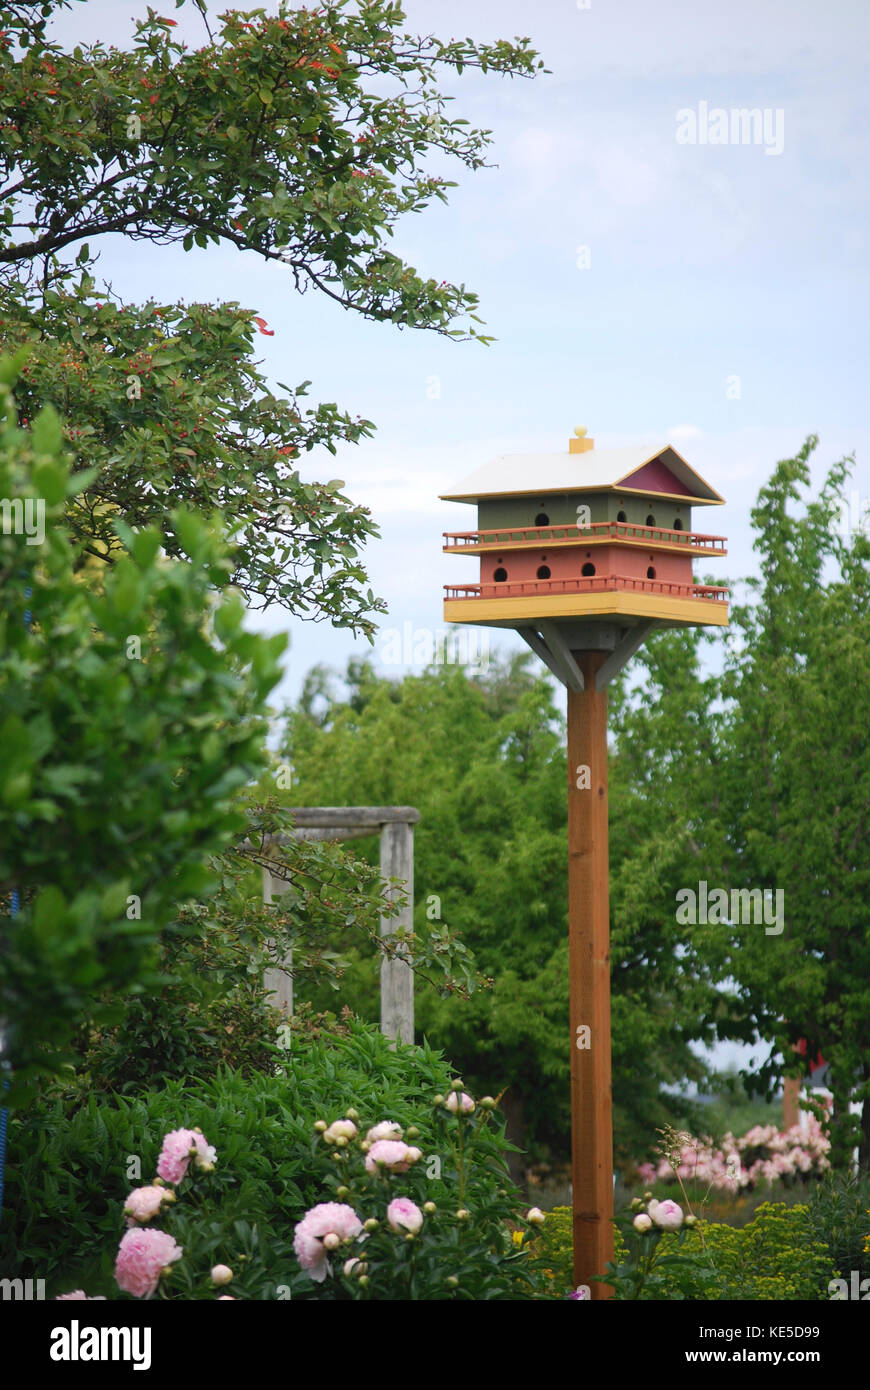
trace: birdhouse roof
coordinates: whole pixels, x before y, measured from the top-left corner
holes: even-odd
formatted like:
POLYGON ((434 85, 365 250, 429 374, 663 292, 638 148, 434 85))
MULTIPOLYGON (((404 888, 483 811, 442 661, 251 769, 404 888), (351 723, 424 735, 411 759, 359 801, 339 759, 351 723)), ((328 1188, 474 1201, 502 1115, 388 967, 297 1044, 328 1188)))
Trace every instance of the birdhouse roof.
POLYGON ((686 461, 671 445, 658 448, 640 446, 547 454, 503 455, 497 456, 461 480, 449 493, 440 495, 442 500, 473 503, 489 498, 597 491, 616 491, 684 500, 692 505, 722 505, 724 500, 686 461))

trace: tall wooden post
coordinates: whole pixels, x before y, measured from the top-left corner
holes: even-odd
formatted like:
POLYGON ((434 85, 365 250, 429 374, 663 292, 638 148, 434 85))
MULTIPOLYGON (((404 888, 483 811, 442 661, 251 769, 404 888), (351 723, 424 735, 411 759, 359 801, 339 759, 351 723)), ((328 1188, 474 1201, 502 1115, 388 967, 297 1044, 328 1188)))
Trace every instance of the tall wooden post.
POLYGON ((801 1082, 800 1078, 786 1077, 783 1084, 783 1104, 782 1127, 785 1132, 797 1125, 800 1119, 800 1098, 801 1082))
MULTIPOLYGON (((604 1274, 613 1254, 613 1190, 610 998, 608 795, 607 756, 607 689, 597 691, 594 677, 607 658, 607 652, 587 651, 573 653, 584 679, 584 690, 567 690, 570 1005, 574 1283, 588 1285, 590 1276, 604 1274)), ((608 1286, 590 1284, 592 1299, 607 1298, 610 1292, 608 1286)))
MULTIPOLYGON (((382 937, 394 934, 398 929, 413 930, 413 823, 394 821, 381 826, 380 869, 383 879, 393 878, 402 879, 406 896, 404 904, 397 916, 380 918, 380 933, 382 937)), ((391 959, 384 957, 381 963, 381 1031, 388 1037, 409 1043, 414 1042, 414 978, 412 969, 405 959, 398 956, 391 959)), ((388 895, 393 901, 398 895, 394 889, 388 895)))

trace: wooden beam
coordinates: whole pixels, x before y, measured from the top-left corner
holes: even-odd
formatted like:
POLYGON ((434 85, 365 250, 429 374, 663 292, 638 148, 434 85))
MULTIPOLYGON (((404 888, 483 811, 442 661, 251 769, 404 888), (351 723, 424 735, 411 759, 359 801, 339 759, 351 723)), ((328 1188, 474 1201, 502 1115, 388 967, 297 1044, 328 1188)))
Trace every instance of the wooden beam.
POLYGON ((557 624, 547 621, 538 623, 538 628, 551 651, 561 663, 570 680, 566 678, 565 683, 568 689, 580 690, 584 689, 584 676, 562 634, 557 624))
POLYGON ((565 669, 533 627, 518 627, 517 632, 525 640, 532 650, 545 664, 562 684, 572 683, 575 688, 581 688, 577 683, 577 679, 575 675, 565 669))
POLYGON ((596 675, 596 686, 599 691, 603 691, 609 683, 627 663, 640 647, 656 626, 652 621, 638 624, 636 627, 628 629, 621 641, 608 657, 596 675))
POLYGON ((377 807, 313 807, 289 808, 296 826, 326 828, 371 826, 374 831, 381 825, 399 822, 414 824, 420 820, 420 812, 414 807, 381 806, 377 807))
POLYGON ((613 1192, 610 997, 608 797, 606 690, 598 690, 595 679, 606 661, 604 651, 574 653, 584 679, 584 690, 567 692, 569 902, 569 950, 574 1270, 575 1284, 589 1284, 593 1300, 609 1297, 610 1287, 590 1282, 591 1276, 604 1274, 613 1254, 613 1192))

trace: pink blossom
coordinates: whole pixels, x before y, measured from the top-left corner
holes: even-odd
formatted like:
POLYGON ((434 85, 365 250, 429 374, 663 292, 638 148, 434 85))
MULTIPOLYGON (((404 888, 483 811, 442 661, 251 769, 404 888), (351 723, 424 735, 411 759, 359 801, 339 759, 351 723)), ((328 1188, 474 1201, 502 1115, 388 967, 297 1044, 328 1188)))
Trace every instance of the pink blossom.
POLYGON ((170 1234, 156 1229, 136 1227, 126 1232, 120 1243, 115 1268, 115 1277, 120 1289, 140 1298, 151 1296, 156 1289, 162 1272, 174 1262, 182 1257, 183 1251, 170 1234))
POLYGON ((329 1235, 338 1236, 339 1242, 357 1237, 363 1229, 360 1219, 349 1205, 337 1203, 321 1203, 310 1209, 296 1226, 294 1232, 294 1249, 301 1267, 308 1272, 312 1280, 319 1283, 325 1279, 328 1267, 327 1251, 324 1247, 324 1238, 329 1235))
POLYGON ((82 1290, 76 1290, 69 1293, 57 1295, 55 1301, 106 1301, 105 1296, 89 1296, 82 1290))
POLYGON ((402 1139, 402 1128, 397 1122, 383 1121, 369 1129, 365 1137, 370 1144, 383 1140, 398 1141, 402 1139))
POLYGON ((340 1137, 348 1140, 354 1137, 357 1132, 357 1127, 351 1120, 345 1119, 334 1121, 326 1130, 323 1135, 324 1140, 329 1143, 333 1143, 340 1137))
POLYGON ((144 1224, 159 1214, 163 1201, 171 1202, 175 1200, 175 1194, 169 1189, 159 1186, 145 1186, 134 1190, 129 1194, 124 1207, 124 1213, 127 1217, 127 1225, 132 1226, 137 1223, 144 1224))
POLYGON ((186 1175, 191 1157, 195 1157, 196 1166, 207 1171, 213 1166, 216 1156, 216 1150, 208 1144, 201 1132, 189 1129, 179 1129, 165 1135, 157 1166, 158 1177, 174 1184, 181 1182, 186 1175))
POLYGON ((392 1172, 399 1173, 407 1171, 408 1167, 422 1156, 420 1150, 409 1147, 403 1141, 379 1140, 373 1143, 365 1158, 365 1165, 368 1172, 375 1173, 380 1166, 392 1172))
POLYGON ((648 1203, 648 1213, 654 1224, 663 1230, 677 1230, 683 1224, 683 1214, 679 1204, 667 1198, 663 1203, 653 1200, 648 1203))
POLYGON ((397 1232, 402 1230, 415 1234, 419 1231, 423 1223, 423 1214, 412 1200, 400 1197, 391 1201, 387 1207, 386 1216, 391 1229, 397 1232))
POLYGON ((475 1103, 471 1097, 465 1092, 459 1093, 455 1091, 451 1091, 445 1101, 445 1106, 450 1112, 455 1114, 458 1112, 464 1114, 472 1113, 475 1108, 475 1103))

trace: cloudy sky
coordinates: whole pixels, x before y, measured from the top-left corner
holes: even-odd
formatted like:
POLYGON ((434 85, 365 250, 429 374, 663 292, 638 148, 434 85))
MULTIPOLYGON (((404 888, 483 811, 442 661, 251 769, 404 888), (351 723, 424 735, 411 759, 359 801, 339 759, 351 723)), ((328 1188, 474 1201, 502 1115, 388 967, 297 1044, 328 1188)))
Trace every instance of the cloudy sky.
MULTIPOLYGON (((440 553, 441 531, 472 526, 472 509, 436 500, 449 484, 496 453, 565 449, 574 424, 585 424, 599 446, 673 442, 729 503, 704 516, 709 528, 730 537, 729 575, 747 574, 753 565, 747 514, 775 460, 794 454, 810 431, 820 435, 815 474, 840 455, 857 451, 853 487, 868 498, 867 193, 868 88, 864 68, 870 13, 864 0, 734 0, 727 6, 672 0, 407 0, 408 29, 483 40, 528 35, 552 72, 529 82, 472 73, 444 80, 458 114, 492 131, 491 168, 471 174, 458 165, 450 202, 407 221, 393 247, 424 274, 463 283, 477 291, 493 345, 463 344, 354 319, 331 303, 295 295, 283 269, 230 249, 191 252, 104 239, 101 269, 126 298, 235 299, 264 315, 276 336, 261 339, 265 369, 277 381, 312 379, 311 398, 332 401, 377 423, 376 437, 338 456, 305 457, 303 476, 345 478, 350 495, 370 507, 383 533, 366 554, 373 587, 390 605, 384 628, 439 629, 443 583, 474 578, 472 561, 440 553), (680 113, 755 108, 768 113, 768 138, 758 143, 700 143, 679 142, 680 113)), ((278 610, 253 621, 292 633, 283 694, 293 697, 306 670, 316 661, 343 667, 348 656, 369 647, 326 625, 294 622, 278 610)), ((54 23, 57 38, 127 44, 141 0, 86 0, 54 23)), ((202 23, 189 4, 178 12, 165 0, 163 10, 194 45, 203 42, 202 23)), ((383 634, 373 652, 380 665, 385 652, 383 634)))

